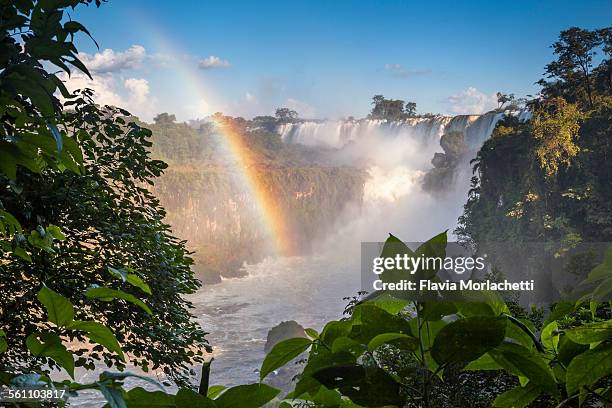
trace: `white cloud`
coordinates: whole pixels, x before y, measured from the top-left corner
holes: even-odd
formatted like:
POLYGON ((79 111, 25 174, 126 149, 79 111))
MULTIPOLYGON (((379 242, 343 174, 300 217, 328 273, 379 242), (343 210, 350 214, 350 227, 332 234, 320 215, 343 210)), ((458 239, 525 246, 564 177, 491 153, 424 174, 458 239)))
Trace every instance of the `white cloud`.
POLYGON ((426 75, 431 74, 431 70, 427 69, 409 69, 404 67, 400 64, 385 64, 385 70, 389 72, 394 76, 399 77, 408 77, 422 75, 426 75))
MULTIPOLYGON (((187 104, 180 108, 180 115, 187 119, 201 119, 213 113, 215 111, 211 111, 211 106, 208 100, 203 99, 199 99, 193 103, 187 104)), ((175 112, 173 109, 173 113, 175 112)))
POLYGON ((201 59, 198 63, 199 68, 204 69, 222 68, 226 68, 230 66, 230 63, 226 60, 225 60, 213 55, 212 55, 205 58, 201 59))
POLYGON ((64 81, 69 91, 73 91, 77 89, 89 88, 94 91, 94 101, 100 105, 110 105, 124 108, 141 119, 150 121, 157 111, 157 99, 150 96, 150 90, 148 81, 143 78, 130 78, 123 80, 117 78, 110 74, 98 75, 91 79, 83 74, 74 72, 70 78, 65 74, 60 74, 60 78, 64 81))
POLYGON ((122 52, 115 51, 111 49, 106 49, 99 53, 92 55, 85 53, 79 53, 79 57, 92 73, 106 73, 117 72, 129 69, 133 69, 141 67, 143 62, 150 57, 143 46, 138 45, 134 45, 122 52))
POLYGON ((496 108, 497 106, 497 98, 495 94, 487 95, 480 91, 474 87, 470 87, 465 90, 457 94, 449 96, 445 101, 449 107, 448 109, 450 113, 457 114, 481 114, 496 108))
POLYGON ((129 98, 128 104, 136 106, 141 107, 147 106, 149 97, 149 85, 147 80, 143 78, 129 78, 124 81, 123 85, 128 92, 129 98))

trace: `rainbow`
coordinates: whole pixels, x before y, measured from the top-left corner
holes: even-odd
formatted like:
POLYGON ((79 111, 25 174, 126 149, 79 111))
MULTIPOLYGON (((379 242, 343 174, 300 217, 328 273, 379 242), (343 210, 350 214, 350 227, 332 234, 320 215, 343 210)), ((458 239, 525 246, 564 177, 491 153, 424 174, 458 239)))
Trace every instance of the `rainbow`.
MULTIPOLYGON (((229 121, 213 116, 212 119, 215 125, 220 146, 229 153, 227 159, 229 167, 236 170, 236 182, 248 195, 254 199, 256 215, 263 229, 271 240, 277 255, 290 255, 294 253, 286 217, 282 208, 270 187, 266 184, 261 171, 257 171, 257 158, 244 141, 241 133, 229 121)), ((158 51, 170 58, 171 67, 178 75, 172 79, 175 86, 179 86, 190 99, 198 101, 197 112, 204 117, 211 115, 210 105, 217 105, 213 91, 204 83, 202 72, 198 70, 194 61, 186 61, 180 50, 179 42, 171 40, 173 34, 161 32, 158 24, 140 19, 139 24, 141 30, 149 32, 149 39, 153 41, 158 51)))
POLYGON ((231 167, 237 170, 238 182, 245 187, 246 192, 253 198, 256 204, 256 210, 259 214, 259 218, 273 241, 277 254, 282 255, 290 255, 294 252, 292 246, 293 241, 290 236, 285 214, 269 185, 265 183, 264 176, 257 169, 257 159, 252 151, 246 144, 242 133, 229 121, 214 117, 213 121, 218 132, 219 141, 229 153, 229 159, 231 167))

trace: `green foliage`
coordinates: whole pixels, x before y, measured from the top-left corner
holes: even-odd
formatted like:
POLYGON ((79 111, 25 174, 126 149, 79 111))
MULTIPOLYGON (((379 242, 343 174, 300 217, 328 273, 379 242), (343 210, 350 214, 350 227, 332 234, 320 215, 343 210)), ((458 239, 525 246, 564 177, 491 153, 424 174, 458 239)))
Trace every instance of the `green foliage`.
POLYGON ((372 99, 372 104, 373 106, 371 112, 368 116, 370 119, 374 119, 392 121, 396 121, 416 116, 416 103, 412 102, 407 102, 400 100, 387 99, 382 95, 375 95, 372 99))
POLYGON ((45 286, 38 292, 37 298, 45 307, 47 311, 49 321, 59 326, 68 326, 74 320, 74 309, 71 302, 66 298, 53 291, 45 286))
POLYGON ((524 387, 522 386, 518 386, 498 396, 495 400, 493 404, 494 407, 503 408, 523 408, 527 406, 536 399, 539 393, 538 387, 531 382, 524 387))
MULTIPOLYGON (((3 118, 0 128, 0 170, 12 180, 16 180, 18 165, 36 173, 48 166, 55 168, 67 168, 79 173, 82 159, 78 146, 72 138, 58 128, 61 118, 62 106, 55 94, 59 93, 65 98, 72 97, 55 73, 47 72, 44 64, 52 64, 70 75, 70 65, 88 75, 88 70, 78 58, 78 52, 74 44, 74 35, 80 32, 90 35, 86 28, 76 21, 65 21, 66 8, 90 3, 94 0, 71 0, 63 2, 53 2, 26 0, 15 3, 5 2, 1 8, 2 26, 0 57, 2 68, 0 75, 0 114, 3 118)), ((95 0, 98 7, 101 1, 95 0)))
POLYGON ((215 400, 215 405, 219 408, 255 408, 260 407, 273 399, 280 391, 265 384, 251 384, 249 385, 242 385, 230 388, 222 392, 215 400))
POLYGON ((469 362, 478 358, 488 351, 500 345, 504 339, 507 323, 507 319, 503 317, 482 317, 476 316, 458 320, 443 327, 436 335, 431 351, 432 356, 438 364, 447 364, 453 362, 469 362))
MULTIPOLYGON (((163 162, 149 158, 151 132, 128 120, 129 112, 116 108, 95 106, 90 89, 70 94, 51 67, 55 65, 69 75, 74 67, 89 76, 87 69, 78 58, 73 36, 80 32, 91 36, 84 26, 70 18, 67 11, 81 4, 101 4, 99 0, 36 1, 22 0, 15 2, 3 2, 0 12, 2 19, 0 57, 0 182, 3 186, 0 196, 0 258, 2 278, 0 282, 0 317, 3 328, 0 333, 0 381, 4 384, 50 384, 49 371, 62 367, 72 377, 76 366, 93 369, 99 361, 123 370, 126 351, 134 357, 132 363, 145 369, 161 367, 179 383, 186 383, 189 366, 202 360, 202 352, 208 347, 202 331, 188 313, 190 305, 181 296, 198 288, 184 243, 173 237, 163 220, 165 213, 147 188, 166 166, 163 162), (77 349, 65 347, 66 341, 75 342, 77 349), (122 299, 128 302, 107 302, 114 299, 122 299), (139 297, 146 295, 148 306, 139 297), (150 317, 152 307, 158 314, 150 317)), ((112 405, 125 407, 123 381, 130 373, 105 373, 93 384, 55 383, 58 387, 67 386, 73 391, 97 388, 112 405)))
POLYGON ((533 116, 529 122, 520 122, 514 118, 506 118, 499 122, 490 140, 485 142, 474 161, 475 178, 457 232, 462 240, 473 244, 497 241, 530 242, 557 241, 558 245, 550 250, 550 256, 557 256, 580 242, 612 242, 612 208, 609 198, 612 194, 609 162, 612 118, 611 90, 609 81, 601 86, 594 86, 591 72, 609 76, 610 56, 608 28, 594 31, 571 28, 561 33, 559 41, 553 47, 558 59, 547 66, 547 71, 554 82, 541 81, 542 89, 541 96, 528 104, 533 116), (598 66, 592 67, 594 53, 603 47, 604 51, 598 66))
MULTIPOLYGON (((605 394, 611 385, 608 380, 612 374, 611 358, 612 320, 599 321, 565 328, 564 320, 590 298, 582 299, 570 307, 559 308, 554 320, 550 319, 537 336, 533 322, 509 314, 511 309, 501 299, 485 294, 469 294, 463 298, 439 303, 395 298, 389 293, 383 292, 354 303, 349 319, 328 322, 319 335, 311 330, 311 339, 295 338, 280 343, 266 356, 261 371, 262 380, 273 370, 290 361, 309 348, 308 357, 292 393, 285 397, 285 403, 308 404, 324 407, 340 407, 350 403, 360 407, 414 406, 431 407, 462 406, 471 398, 484 406, 506 407, 551 406, 564 405, 573 400, 583 403, 606 400, 605 394), (477 381, 467 392, 463 388, 473 379, 477 381), (487 393, 487 387, 494 387, 494 393, 487 393)), ((390 235, 383 248, 381 256, 392 257, 399 254, 437 256, 445 256, 446 234, 439 234, 412 253, 397 237, 390 235)), ((420 277, 436 280, 436 271, 416 271, 420 277)), ((392 274, 392 279, 402 278, 397 270, 389 270, 392 274)), ((601 271, 600 265, 593 270, 601 271)))
POLYGON ((298 114, 296 111, 289 108, 278 108, 275 112, 275 116, 279 122, 289 122, 293 121, 298 118, 298 114))
POLYGON ((552 46, 557 59, 546 66, 547 77, 552 78, 557 82, 548 82, 544 80, 538 82, 545 87, 543 92, 547 97, 561 96, 571 102, 577 102, 587 107, 592 108, 601 91, 610 93, 610 83, 596 81, 600 75, 609 75, 609 67, 606 58, 598 67, 593 68, 593 58, 600 50, 609 59, 611 49, 610 28, 595 30, 581 29, 577 27, 572 27, 561 32, 558 40, 552 46))
POLYGON ((558 172, 560 164, 567 166, 571 163, 572 158, 576 156, 579 150, 575 142, 580 128, 580 122, 584 116, 580 110, 573 104, 568 104, 563 98, 555 98, 547 101, 537 108, 531 121, 532 132, 537 141, 535 153, 540 163, 540 167, 544 169, 546 176, 550 177, 558 172))
MULTIPOLYGON (((85 157, 84 167, 87 171, 82 175, 48 169, 42 174, 30 174, 22 180, 23 190, 18 194, 7 189, 0 197, 6 209, 17 216, 24 230, 32 230, 31 238, 18 244, 27 251, 31 262, 25 263, 16 257, 7 257, 3 272, 7 278, 0 283, 3 305, 20 304, 33 297, 42 282, 77 305, 76 318, 86 321, 103 320, 111 327, 126 351, 134 356, 133 363, 146 369, 160 366, 180 382, 187 380, 189 365, 202 361, 202 354, 206 345, 203 332, 191 318, 183 294, 193 292, 199 286, 190 269, 192 261, 187 255, 184 243, 173 237, 163 219, 165 214, 158 201, 145 186, 161 173, 166 164, 150 158, 148 150, 151 133, 132 122, 125 123, 125 112, 112 108, 97 108, 86 93, 82 93, 72 106, 74 110, 64 113, 64 123, 71 133, 78 134, 85 157), (20 280, 23 273, 29 277, 27 281, 20 280), (39 224, 51 224, 45 230, 39 224)), ((35 308, 7 307, 4 319, 14 345, 18 345, 29 333, 19 331, 20 321, 39 322, 43 316, 35 308)), ((105 363, 122 368, 124 363, 117 354, 104 351, 99 354, 105 363)), ((92 366, 94 359, 89 350, 81 348, 76 366, 92 366)), ((88 338, 83 331, 70 333, 71 339, 82 341, 88 338)), ((10 357, 16 361, 26 357, 18 353, 10 357)))
POLYGON ((87 289, 86 296, 91 299, 97 299, 103 301, 109 302, 115 299, 122 299, 136 305, 142 309, 150 315, 153 314, 151 310, 144 302, 132 295, 128 293, 124 292, 120 290, 102 287, 87 289))
POLYGON ((293 338, 282 341, 276 344, 268 354, 262 364, 260 372, 260 379, 262 380, 271 372, 284 365, 298 356, 308 348, 313 343, 308 339, 299 337, 297 338, 293 338))
POLYGON ((42 356, 50 358, 64 368, 73 379, 74 377, 74 361, 72 355, 62 343, 61 339, 57 335, 49 333, 32 333, 26 340, 26 344, 31 353, 36 356, 42 356))
POLYGON ((555 267, 559 259, 568 259, 568 271, 585 280, 570 292, 575 293, 554 306, 532 348, 528 347, 527 339, 514 329, 506 334, 520 343, 496 348, 468 367, 480 369, 502 367, 522 379, 522 386, 498 397, 495 406, 523 406, 538 398, 534 386, 556 397, 561 407, 571 404, 595 406, 610 403, 609 397, 611 368, 607 363, 611 336, 609 304, 612 273, 612 247, 598 266, 593 254, 579 253, 573 249, 580 242, 608 242, 612 240, 611 196, 609 156, 612 116, 610 83, 600 79, 610 75, 610 29, 584 30, 574 27, 562 32, 558 41, 552 46, 558 59, 545 67, 551 81, 539 81, 543 88, 539 99, 527 103, 534 114, 530 122, 522 123, 510 117, 500 121, 491 138, 483 145, 475 160, 473 184, 457 233, 462 240, 498 259, 504 259, 505 251, 489 252, 485 244, 492 241, 533 242, 552 241, 535 257, 525 256, 521 267, 536 270, 555 267), (595 53, 601 50, 604 54, 598 66, 593 66, 595 53))
POLYGON ((579 391, 586 391, 593 392, 591 387, 601 378, 612 374, 612 344, 602 344, 573 358, 567 368, 566 381, 566 389, 568 395, 572 395, 579 391))

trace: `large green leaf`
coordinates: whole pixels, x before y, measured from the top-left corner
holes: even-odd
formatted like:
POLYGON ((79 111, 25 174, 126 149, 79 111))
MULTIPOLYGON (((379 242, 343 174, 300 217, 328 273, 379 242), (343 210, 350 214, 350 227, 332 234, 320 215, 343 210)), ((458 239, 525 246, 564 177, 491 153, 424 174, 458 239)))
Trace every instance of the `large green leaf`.
POLYGON ((567 369, 566 376, 566 387, 568 395, 572 395, 583 387, 592 387, 601 377, 612 375, 612 344, 603 344, 595 348, 587 351, 573 358, 567 369))
POLYGON ((62 241, 66 239, 66 237, 58 226, 51 224, 49 224, 46 228, 47 233, 51 234, 55 239, 62 241))
POLYGON ((381 293, 381 294, 364 302, 375 306, 393 315, 397 314, 407 306, 408 306, 410 302, 404 299, 399 299, 395 297, 388 293, 381 293))
POLYGON ((44 285, 38 293, 37 297, 39 300, 45 307, 47 311, 49 321, 50 321, 61 327, 69 325, 74 320, 74 311, 73 306, 69 299, 59 294, 45 286, 44 285))
POLYGON ((357 358, 363 354, 367 349, 365 345, 350 338, 345 336, 336 338, 331 346, 332 353, 349 352, 357 358))
MULTIPOLYGON (((407 247, 400 239, 389 233, 389 236, 385 242, 380 257, 383 258, 395 258, 397 255, 402 256, 406 255, 409 257, 414 257, 414 252, 407 247)), ((380 279, 384 282, 399 282, 404 279, 408 279, 412 280, 415 278, 407 271, 393 267, 391 268, 386 268, 380 275, 380 279)))
POLYGON ((114 276, 120 279, 124 282, 128 283, 135 287, 137 287, 147 294, 152 294, 150 287, 138 276, 134 274, 129 272, 132 269, 127 270, 123 268, 119 268, 107 267, 107 270, 114 276))
POLYGON ((260 372, 260 380, 262 380, 271 372, 278 368, 283 366, 306 350, 312 343, 311 339, 300 337, 292 338, 277 343, 271 350, 265 358, 262 364, 260 372))
POLYGON ((338 391, 329 389, 324 386, 322 386, 317 390, 318 391, 306 399, 315 403, 319 406, 324 407, 339 407, 342 402, 342 396, 338 391))
POLYGON ((414 338, 419 338, 420 336, 421 341, 426 349, 428 349, 432 347, 436 337, 442 328, 443 328, 449 324, 445 320, 432 321, 428 321, 422 322, 421 321, 422 325, 419 331, 418 319, 414 318, 408 322, 410 327, 410 332, 414 338))
POLYGON ((322 342, 330 346, 337 337, 347 336, 351 331, 352 325, 351 321, 345 320, 347 321, 331 321, 326 324, 321 333, 320 338, 322 342))
POLYGON ((87 337, 92 341, 99 344, 116 353, 119 355, 121 359, 124 359, 123 352, 115 336, 109 328, 100 323, 92 321, 80 321, 76 320, 67 327, 74 330, 80 330, 85 332, 87 337))
POLYGON ((608 320, 609 321, 596 322, 585 324, 565 331, 565 334, 574 342, 580 344, 589 344, 604 341, 612 338, 612 321, 608 320))
POLYGON ((554 396, 558 394, 556 382, 552 372, 545 359, 538 354, 524 347, 517 344, 505 342, 489 352, 492 358, 501 366, 512 374, 527 378, 533 383, 554 396))
POLYGON ((57 335, 50 333, 33 333, 28 336, 26 340, 26 344, 31 353, 36 356, 42 356, 51 358, 59 365, 65 369, 72 378, 74 378, 74 361, 72 355, 62 343, 61 339, 57 335))
POLYGON ((354 402, 364 407, 397 406, 402 406, 405 401, 405 397, 400 394, 400 386, 393 377, 378 367, 370 367, 366 368, 360 365, 352 364, 346 364, 322 369, 313 374, 314 378, 326 387, 330 389, 337 389, 344 395, 348 397, 354 402))
POLYGON ((346 351, 333 352, 326 347, 315 343, 312 348, 309 354, 307 363, 303 370, 301 377, 295 387, 294 396, 297 397, 307 392, 311 394, 317 390, 321 385, 312 375, 320 370, 324 368, 355 364, 357 359, 353 353, 346 351))
POLYGON ((127 392, 124 398, 127 408, 175 408, 175 396, 161 391, 148 391, 141 387, 136 387, 127 392))
POLYGON ((456 302, 456 306, 461 314, 466 317, 479 316, 498 316, 503 313, 507 313, 508 309, 505 302, 498 292, 482 290, 473 290, 469 291, 465 290, 460 293, 460 299, 456 302))
MULTIPOLYGON (((525 331, 525 329, 517 324, 516 320, 512 319, 509 319, 508 324, 507 322, 505 337, 511 339, 515 341, 527 348, 531 350, 534 346, 533 338, 525 331)), ((526 322, 520 321, 519 322, 524 324, 526 322)))
POLYGON ((505 317, 490 317, 478 316, 458 320, 449 324, 440 330, 434 341, 431 353, 436 362, 440 364, 452 362, 468 362, 478 358, 488 351, 496 347, 504 340, 507 321, 505 317))
POLYGON ((250 384, 248 385, 242 385, 230 388, 221 394, 218 398, 214 400, 217 407, 220 408, 258 408, 262 406, 273 399, 281 391, 265 384, 250 384))
POLYGON ((8 348, 8 344, 6 340, 6 333, 2 330, 0 328, 0 353, 2 353, 6 352, 8 348))
MULTIPOLYGON (((594 301, 600 302, 607 301, 611 300, 612 290, 612 276, 611 276, 599 284, 592 293, 592 297, 594 301)), ((607 267, 611 269, 612 267, 607 267)))
POLYGON ((108 302, 117 299, 122 299, 136 305, 142 309, 149 314, 153 314, 151 310, 144 302, 137 298, 135 296, 120 290, 102 287, 96 288, 91 288, 87 290, 86 295, 88 298, 95 299, 108 302))
MULTIPOLYGON (((447 233, 446 231, 433 237, 418 247, 414 255, 417 257, 423 256, 425 258, 438 258, 443 260, 446 255, 447 237, 447 233)), ((435 266, 435 263, 431 263, 428 268, 422 267, 413 275, 418 279, 429 279, 435 276, 438 272, 435 266)))
POLYGON ((319 338, 319 334, 315 329, 311 328, 307 328, 303 330, 305 331, 305 333, 312 339, 317 339, 319 338))
POLYGON ((215 398, 222 392, 227 389, 225 388, 227 387, 220 385, 213 385, 215 386, 211 386, 208 388, 207 397, 214 399, 215 398))
POLYGON ((4 173, 9 179, 14 180, 16 179, 17 167, 17 158, 14 153, 5 151, 8 143, 0 143, 0 172, 4 173))
POLYGON ((372 304, 366 303, 360 305, 355 308, 355 313, 353 317, 353 325, 351 333, 351 337, 360 342, 366 344, 379 334, 390 333, 399 333, 409 335, 411 334, 410 324, 404 317, 391 314, 372 304))
POLYGON ((140 277, 134 274, 130 273, 127 276, 127 282, 132 285, 132 286, 137 287, 147 294, 151 295, 152 293, 150 286, 143 281, 140 277))
POLYGON ((477 359, 470 362, 463 370, 469 371, 486 370, 502 370, 503 368, 493 359, 489 353, 485 353, 477 359))
POLYGON ((561 335, 558 346, 558 357, 561 362, 566 366, 568 366, 572 359, 576 356, 580 354, 589 349, 589 345, 574 343, 570 338, 565 335, 561 335))
POLYGON ((398 347, 404 350, 415 350, 418 346, 418 340, 413 337, 412 336, 400 333, 385 333, 375 336, 368 344, 368 350, 373 351, 379 347, 384 344, 390 344, 398 347))
POLYGON ((541 337, 541 342, 543 346, 550 350, 556 350, 558 345, 559 340, 558 329, 558 325, 556 321, 553 321, 545 326, 542 330, 541 337))
POLYGON ((524 387, 518 386, 499 395, 494 401, 493 406, 497 408, 524 408, 537 398, 540 392, 537 386, 530 383, 524 387))
POLYGON ((424 320, 431 321, 437 321, 442 319, 443 317, 455 314, 458 310, 455 304, 451 302, 443 301, 430 301, 422 303, 422 307, 421 316, 424 320))
POLYGON ((214 408, 218 406, 214 401, 209 398, 199 394, 191 390, 186 388, 182 388, 177 392, 175 399, 176 408, 192 408, 196 407, 201 408, 214 408))

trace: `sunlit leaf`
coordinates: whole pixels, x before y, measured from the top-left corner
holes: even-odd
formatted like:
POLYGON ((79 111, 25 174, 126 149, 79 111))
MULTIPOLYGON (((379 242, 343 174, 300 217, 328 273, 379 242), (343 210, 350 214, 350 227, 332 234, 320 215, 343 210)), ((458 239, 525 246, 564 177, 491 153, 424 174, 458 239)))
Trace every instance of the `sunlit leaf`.
POLYGON ((293 338, 282 341, 276 344, 266 356, 262 364, 260 372, 260 379, 263 380, 268 374, 276 369, 281 367, 305 351, 313 342, 309 339, 301 337, 293 338))
POLYGON ((44 285, 38 293, 37 298, 46 308, 49 320, 59 326, 68 326, 74 320, 74 311, 73 306, 69 299, 59 294, 45 286, 44 285))

